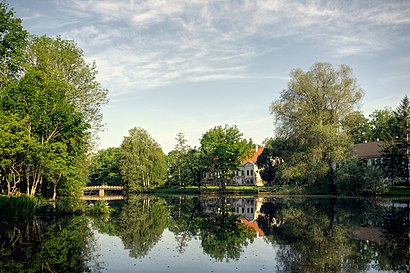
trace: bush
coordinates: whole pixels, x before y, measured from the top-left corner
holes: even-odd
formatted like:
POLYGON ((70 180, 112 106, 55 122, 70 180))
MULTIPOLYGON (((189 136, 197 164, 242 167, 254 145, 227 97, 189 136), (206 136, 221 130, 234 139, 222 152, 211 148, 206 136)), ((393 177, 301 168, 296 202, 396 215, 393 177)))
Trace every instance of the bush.
POLYGON ((387 190, 387 186, 382 171, 373 166, 369 166, 362 162, 357 160, 353 160, 348 162, 336 171, 335 183, 338 194, 345 195, 378 195, 383 193, 387 190))

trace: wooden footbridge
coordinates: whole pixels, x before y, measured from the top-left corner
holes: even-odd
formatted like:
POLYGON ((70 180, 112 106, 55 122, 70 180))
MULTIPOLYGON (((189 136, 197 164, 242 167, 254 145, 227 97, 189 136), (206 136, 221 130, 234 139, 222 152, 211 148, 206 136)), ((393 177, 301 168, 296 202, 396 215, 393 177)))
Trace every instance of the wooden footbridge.
POLYGON ((82 199, 93 200, 99 200, 103 199, 106 200, 113 200, 124 199, 124 195, 125 189, 123 186, 115 186, 101 185, 99 186, 88 186, 83 188, 83 195, 82 199), (105 191, 121 191, 121 195, 105 195, 105 191), (98 191, 98 196, 90 193, 98 191), (90 194, 85 195, 85 193, 89 193, 90 194))

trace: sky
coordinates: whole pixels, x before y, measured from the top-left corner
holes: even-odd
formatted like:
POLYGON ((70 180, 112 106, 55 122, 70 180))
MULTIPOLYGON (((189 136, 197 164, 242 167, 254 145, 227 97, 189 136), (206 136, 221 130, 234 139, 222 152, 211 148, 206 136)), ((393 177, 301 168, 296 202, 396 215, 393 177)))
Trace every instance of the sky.
POLYGON ((308 71, 315 62, 328 62, 336 67, 344 63, 352 68, 354 76, 366 93, 359 107, 367 117, 376 109, 388 107, 396 108, 404 96, 410 93, 410 1, 353 0, 349 1, 239 0, 59 0, 8 0, 9 6, 14 9, 15 15, 23 20, 23 28, 36 35, 60 36, 65 39, 75 40, 84 53, 86 62, 96 62, 99 82, 109 90, 109 103, 102 108, 105 130, 99 134, 99 148, 118 147, 131 128, 138 127, 145 128, 167 153, 174 148, 176 135, 182 131, 191 146, 198 146, 203 133, 218 125, 236 125, 246 138, 260 144, 267 138, 275 135, 274 118, 269 111, 269 106, 287 86, 290 70, 298 68, 308 71))

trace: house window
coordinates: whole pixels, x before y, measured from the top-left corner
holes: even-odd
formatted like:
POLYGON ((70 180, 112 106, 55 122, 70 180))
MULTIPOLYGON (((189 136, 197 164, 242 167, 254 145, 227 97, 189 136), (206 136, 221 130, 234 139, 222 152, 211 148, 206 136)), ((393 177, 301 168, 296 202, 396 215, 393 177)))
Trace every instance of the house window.
POLYGON ((253 177, 253 170, 251 170, 250 173, 253 177))
POLYGON ((249 176, 249 170, 247 170, 247 176, 249 176))
POLYGON ((245 208, 242 208, 242 213, 246 212, 245 211, 245 208))
POLYGON ((242 176, 244 176, 244 170, 242 170, 242 176))
POLYGON ((247 213, 249 213, 249 208, 247 208, 247 213))
POLYGON ((251 213, 255 212, 254 211, 252 207, 251 209, 251 213))

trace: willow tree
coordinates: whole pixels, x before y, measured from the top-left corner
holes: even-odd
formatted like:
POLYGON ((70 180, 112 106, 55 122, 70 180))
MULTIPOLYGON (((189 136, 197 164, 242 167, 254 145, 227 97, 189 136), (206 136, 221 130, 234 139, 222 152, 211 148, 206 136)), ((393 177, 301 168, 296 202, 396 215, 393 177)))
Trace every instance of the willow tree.
POLYGON ((357 80, 353 78, 351 68, 345 65, 334 68, 330 63, 316 63, 306 72, 301 69, 295 69, 291 71, 288 87, 281 92, 280 97, 272 103, 270 109, 275 118, 278 135, 288 140, 289 157, 284 158, 285 164, 282 173, 286 179, 305 184, 313 184, 319 181, 333 182, 333 173, 335 166, 345 159, 349 146, 349 135, 341 129, 345 118, 354 111, 363 95, 363 90, 357 85, 357 80))
POLYGON ((165 155, 162 150, 161 146, 153 139, 145 129, 135 127, 129 130, 129 136, 124 137, 124 139, 119 149, 119 166, 122 180, 127 185, 129 192, 137 192, 145 188, 162 185, 164 182, 166 167, 165 155))

